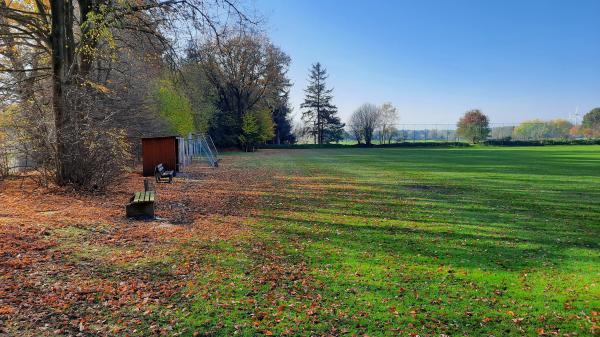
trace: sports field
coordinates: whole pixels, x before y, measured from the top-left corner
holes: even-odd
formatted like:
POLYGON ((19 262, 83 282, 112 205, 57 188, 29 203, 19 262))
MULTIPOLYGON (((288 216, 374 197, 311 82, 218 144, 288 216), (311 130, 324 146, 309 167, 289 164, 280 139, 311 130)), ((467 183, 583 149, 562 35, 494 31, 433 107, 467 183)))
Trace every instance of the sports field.
POLYGON ((0 215, 0 335, 29 336, 265 336, 592 336, 600 334, 600 146, 547 146, 543 147, 399 148, 366 148, 275 150, 225 154, 218 169, 193 164, 171 184, 156 184, 158 218, 151 221, 126 220, 122 206, 143 183, 143 177, 135 171, 106 195, 84 195, 35 187, 26 179, 9 179, 0 185, 0 198, 4 206, 0 215))
POLYGON ((264 191, 263 200, 253 216, 253 237, 251 246, 237 246, 225 260, 222 254, 215 255, 215 264, 226 269, 226 278, 203 283, 207 296, 198 298, 194 311, 186 315, 188 324, 223 336, 237 331, 245 336, 258 332, 277 335, 407 335, 411 336, 470 335, 598 335, 600 300, 600 146, 549 146, 548 147, 441 149, 337 149, 269 151, 235 156, 237 165, 253 168, 270 168, 276 185, 264 191))

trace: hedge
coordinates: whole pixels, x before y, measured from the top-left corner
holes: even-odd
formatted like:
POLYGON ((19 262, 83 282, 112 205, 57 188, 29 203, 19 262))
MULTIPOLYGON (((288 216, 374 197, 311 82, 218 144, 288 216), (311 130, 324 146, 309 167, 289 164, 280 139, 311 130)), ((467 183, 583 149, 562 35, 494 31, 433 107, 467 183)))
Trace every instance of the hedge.
POLYGON ((567 139, 563 140, 530 140, 526 141, 516 140, 488 140, 482 143, 483 145, 496 146, 535 146, 558 145, 600 145, 600 139, 576 139, 570 140, 567 139))
POLYGON ((408 147, 469 147, 470 144, 463 142, 400 142, 402 143, 382 144, 375 144, 368 146, 364 144, 263 144, 259 146, 259 148, 266 149, 311 149, 334 148, 385 148, 408 147))

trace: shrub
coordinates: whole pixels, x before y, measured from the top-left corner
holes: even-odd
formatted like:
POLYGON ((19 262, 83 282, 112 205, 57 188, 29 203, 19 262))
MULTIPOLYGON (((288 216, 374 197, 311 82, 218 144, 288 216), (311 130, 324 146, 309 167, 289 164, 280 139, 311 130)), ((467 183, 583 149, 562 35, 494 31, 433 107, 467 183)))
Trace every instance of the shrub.
POLYGON ((114 182, 121 178, 130 165, 130 146, 124 130, 126 125, 114 126, 111 116, 111 106, 102 104, 105 97, 80 87, 69 87, 67 93, 68 103, 80 113, 77 123, 73 123, 69 129, 65 129, 61 136, 63 148, 61 162, 67 164, 59 166, 57 146, 53 115, 50 106, 41 104, 19 104, 15 109, 10 127, 14 150, 21 156, 28 158, 29 164, 38 174, 30 176, 41 185, 46 186, 52 183, 61 183, 61 173, 69 178, 68 184, 79 191, 102 191, 114 182))
POLYGON ((122 177, 124 172, 129 168, 131 158, 130 151, 130 145, 123 130, 115 129, 102 130, 102 129, 89 128, 81 131, 78 136, 79 144, 72 149, 78 158, 79 164, 74 175, 77 179, 76 182, 78 187, 92 191, 101 191, 122 177))

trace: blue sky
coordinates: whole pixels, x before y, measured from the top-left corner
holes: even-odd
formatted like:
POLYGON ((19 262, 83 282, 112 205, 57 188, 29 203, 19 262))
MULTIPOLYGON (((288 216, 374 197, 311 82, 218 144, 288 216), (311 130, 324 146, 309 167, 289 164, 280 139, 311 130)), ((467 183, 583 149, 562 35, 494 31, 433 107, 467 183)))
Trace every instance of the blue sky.
POLYGON ((423 0, 400 1, 254 0, 254 6, 266 19, 267 31, 273 42, 289 54, 293 60, 289 74, 294 84, 291 93, 291 101, 295 114, 299 114, 310 65, 318 60, 330 71, 329 85, 334 87, 335 102, 344 121, 362 102, 380 104, 389 100, 398 108, 401 118, 400 123, 454 123, 467 109, 478 108, 488 115, 493 123, 512 123, 534 118, 569 118, 578 106, 580 112, 586 112, 600 103, 600 1, 566 0, 561 1, 423 0))

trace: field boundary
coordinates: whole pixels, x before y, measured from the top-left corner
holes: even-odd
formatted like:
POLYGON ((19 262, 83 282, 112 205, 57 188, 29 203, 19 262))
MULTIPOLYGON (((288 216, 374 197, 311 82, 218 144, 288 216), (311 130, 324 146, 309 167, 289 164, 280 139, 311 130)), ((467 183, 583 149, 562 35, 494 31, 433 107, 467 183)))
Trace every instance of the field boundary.
MULTIPOLYGON (((388 144, 374 144, 370 145, 360 144, 263 144, 257 147, 263 149, 325 149, 329 148, 333 149, 348 148, 416 148, 447 147, 469 147, 474 145, 466 142, 457 142, 431 141, 429 142, 403 142, 388 144)), ((478 145, 491 146, 505 146, 509 147, 516 146, 542 146, 565 145, 600 145, 600 139, 583 139, 579 140, 533 140, 529 141, 509 140, 487 140, 478 145)))

